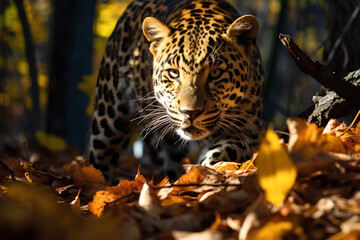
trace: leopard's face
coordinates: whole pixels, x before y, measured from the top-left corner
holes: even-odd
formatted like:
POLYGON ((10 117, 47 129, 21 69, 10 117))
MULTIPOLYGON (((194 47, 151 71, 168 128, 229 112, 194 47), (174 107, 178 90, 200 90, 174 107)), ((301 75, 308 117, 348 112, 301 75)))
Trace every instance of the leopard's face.
POLYGON ((244 16, 230 24, 220 17, 213 16, 207 21, 202 21, 195 24, 195 19, 189 20, 174 21, 169 27, 154 18, 146 18, 143 26, 145 35, 152 43, 150 49, 154 57, 153 72, 153 81, 155 97, 162 105, 166 111, 166 117, 161 117, 160 123, 172 123, 163 125, 168 127, 166 131, 174 130, 185 140, 201 140, 216 131, 221 131, 223 125, 233 124, 231 118, 232 114, 242 114, 237 110, 241 104, 248 88, 248 74, 249 58, 258 29, 257 20, 251 16, 244 16))

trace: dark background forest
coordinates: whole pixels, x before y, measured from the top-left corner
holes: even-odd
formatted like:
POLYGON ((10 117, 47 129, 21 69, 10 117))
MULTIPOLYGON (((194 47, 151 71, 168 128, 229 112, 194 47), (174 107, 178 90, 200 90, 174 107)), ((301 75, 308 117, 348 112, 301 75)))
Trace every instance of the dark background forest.
MULTIPOLYGON (((32 148, 39 146, 57 152, 71 151, 73 155, 82 154, 85 145, 89 120, 92 110, 93 95, 100 61, 104 52, 106 41, 113 29, 118 18, 131 1, 117 0, 0 0, 0 150, 17 150, 23 142, 28 142, 32 148)), ((360 0, 355 0, 232 0, 231 2, 241 14, 250 13, 257 17, 261 26, 258 41, 264 64, 266 77, 264 96, 265 120, 274 124, 275 129, 285 129, 285 121, 287 117, 296 116, 312 105, 312 96, 323 92, 319 84, 299 70, 283 47, 278 37, 279 33, 290 34, 296 43, 311 57, 318 60, 339 77, 344 77, 348 72, 360 69, 360 13, 360 0)))

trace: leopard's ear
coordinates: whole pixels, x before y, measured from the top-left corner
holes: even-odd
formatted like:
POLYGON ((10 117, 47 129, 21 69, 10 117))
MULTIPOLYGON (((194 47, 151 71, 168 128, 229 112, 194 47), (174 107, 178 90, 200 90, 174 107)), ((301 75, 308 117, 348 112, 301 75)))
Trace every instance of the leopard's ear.
POLYGON ((236 45, 241 47, 244 48, 246 54, 249 56, 254 48, 259 29, 259 23, 255 16, 249 15, 244 15, 235 20, 227 29, 225 34, 223 36, 224 39, 231 42, 236 45))
POLYGON ((144 34, 148 41, 152 43, 150 49, 150 50, 154 56, 156 53, 156 49, 164 38, 170 35, 171 31, 171 29, 166 25, 159 20, 153 17, 148 17, 144 19, 142 27, 143 29, 144 34))

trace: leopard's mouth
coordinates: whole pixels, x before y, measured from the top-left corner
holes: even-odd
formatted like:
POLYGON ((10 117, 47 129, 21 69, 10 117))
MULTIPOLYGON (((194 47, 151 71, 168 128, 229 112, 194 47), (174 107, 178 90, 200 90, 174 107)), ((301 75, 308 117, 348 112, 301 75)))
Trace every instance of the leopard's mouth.
POLYGON ((183 139, 190 140, 200 140, 206 137, 208 134, 207 132, 203 130, 193 126, 190 126, 186 128, 179 128, 177 131, 177 132, 183 139))

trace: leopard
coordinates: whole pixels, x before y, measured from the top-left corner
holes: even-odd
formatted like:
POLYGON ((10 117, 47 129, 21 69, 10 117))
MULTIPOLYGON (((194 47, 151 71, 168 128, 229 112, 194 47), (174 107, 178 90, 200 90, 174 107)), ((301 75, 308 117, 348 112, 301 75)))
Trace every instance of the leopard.
POLYGON ((173 178, 177 176, 192 144, 198 144, 201 149, 198 155, 198 164, 211 167, 219 162, 243 162, 252 157, 254 147, 258 145, 260 132, 263 126, 262 93, 264 73, 261 57, 256 41, 259 30, 259 21, 252 15, 240 15, 233 6, 224 0, 135 0, 128 6, 119 19, 107 43, 104 56, 101 62, 96 85, 94 109, 90 123, 88 157, 91 163, 109 178, 114 175, 114 168, 136 134, 140 133, 144 140, 146 148, 154 164, 160 173, 173 178))

